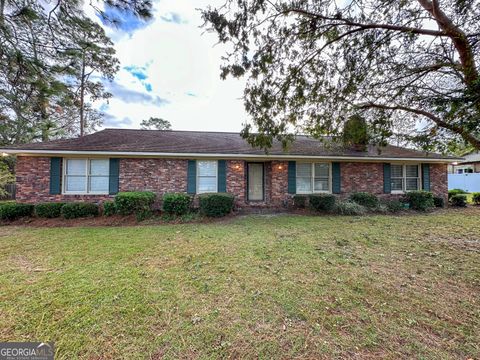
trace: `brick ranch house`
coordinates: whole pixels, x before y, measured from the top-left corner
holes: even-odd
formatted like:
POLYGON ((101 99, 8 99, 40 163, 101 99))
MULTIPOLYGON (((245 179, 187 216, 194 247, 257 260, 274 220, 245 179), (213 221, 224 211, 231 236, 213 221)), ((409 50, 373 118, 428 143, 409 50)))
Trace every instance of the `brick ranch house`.
POLYGON ((297 136, 296 140, 285 152, 278 142, 267 152, 253 148, 236 133, 110 129, 106 129, 81 138, 11 146, 0 150, 5 153, 17 155, 16 176, 16 198, 18 202, 32 203, 54 201, 83 201, 100 202, 113 198, 118 191, 149 190, 161 195, 167 192, 185 192, 193 195, 210 192, 226 192, 234 194, 237 207, 265 206, 272 207, 284 207, 291 204, 293 194, 332 193, 344 197, 359 191, 372 193, 381 197, 397 197, 407 191, 425 189, 445 198, 447 194, 447 165, 459 159, 389 145, 384 147, 369 146, 365 152, 347 149, 331 141, 320 141, 304 136, 297 136))

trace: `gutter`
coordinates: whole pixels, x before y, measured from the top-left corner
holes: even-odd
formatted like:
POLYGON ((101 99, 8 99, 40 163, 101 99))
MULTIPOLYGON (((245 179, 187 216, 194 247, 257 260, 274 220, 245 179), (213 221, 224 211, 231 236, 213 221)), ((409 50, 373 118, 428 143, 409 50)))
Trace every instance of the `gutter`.
POLYGON ((417 161, 433 163, 451 163, 465 160, 462 158, 439 158, 417 157, 396 157, 338 156, 278 155, 236 154, 208 153, 172 153, 150 152, 93 151, 50 150, 7 149, 0 149, 3 154, 12 155, 29 156, 27 155, 36 156, 49 155, 96 156, 123 157, 132 157, 175 158, 181 158, 227 159, 239 159, 276 160, 335 160, 369 162, 394 161, 417 161))

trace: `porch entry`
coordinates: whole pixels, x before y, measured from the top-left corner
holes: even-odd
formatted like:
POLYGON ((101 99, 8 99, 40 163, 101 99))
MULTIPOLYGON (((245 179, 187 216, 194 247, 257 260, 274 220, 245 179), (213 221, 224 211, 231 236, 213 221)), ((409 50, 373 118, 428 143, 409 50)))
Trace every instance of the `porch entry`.
POLYGON ((264 163, 260 163, 247 163, 247 188, 248 192, 247 196, 249 201, 264 201, 264 163))

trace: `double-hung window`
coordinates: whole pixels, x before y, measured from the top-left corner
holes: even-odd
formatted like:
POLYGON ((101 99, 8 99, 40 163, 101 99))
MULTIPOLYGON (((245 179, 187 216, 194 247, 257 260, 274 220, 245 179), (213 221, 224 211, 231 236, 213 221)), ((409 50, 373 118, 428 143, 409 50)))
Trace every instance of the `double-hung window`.
POLYGON ((218 161, 197 161, 197 193, 217 192, 217 188, 218 182, 217 178, 218 174, 218 161))
POLYGON ((416 190, 420 190, 420 172, 418 164, 411 165, 401 164, 391 164, 391 188, 392 192, 402 192, 416 190))
POLYGON ((69 194, 108 194, 109 188, 109 159, 65 159, 63 168, 64 178, 64 193, 69 194))
POLYGON ((297 193, 304 194, 309 193, 330 192, 330 163, 297 163, 296 181, 297 193))

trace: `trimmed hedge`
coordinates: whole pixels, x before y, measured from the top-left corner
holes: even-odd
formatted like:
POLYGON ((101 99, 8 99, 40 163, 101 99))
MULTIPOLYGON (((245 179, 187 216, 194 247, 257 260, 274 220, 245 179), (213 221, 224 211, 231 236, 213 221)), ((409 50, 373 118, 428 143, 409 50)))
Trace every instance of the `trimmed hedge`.
POLYGON ((227 193, 212 193, 210 194, 203 194, 199 195, 199 204, 200 212, 205 215, 209 217, 220 217, 228 215, 233 209, 234 201, 234 195, 227 193))
POLYGON ((472 193, 472 200, 475 205, 480 205, 480 192, 476 192, 472 193))
POLYGON ((115 199, 115 203, 117 211, 120 215, 140 214, 140 213, 144 214, 148 213, 152 211, 152 207, 156 197, 155 193, 147 191, 136 191, 132 192, 120 192, 116 195, 115 199))
POLYGON ((70 219, 88 217, 97 216, 99 213, 99 209, 98 205, 93 203, 88 203, 79 202, 75 203, 67 203, 61 208, 61 212, 62 216, 66 219, 70 219))
POLYGON ((434 207, 434 203, 433 194, 430 192, 421 190, 419 191, 410 191, 405 194, 405 200, 410 204, 410 208, 415 210, 424 211, 434 207))
POLYGON ((433 199, 434 201, 434 206, 440 208, 444 208, 445 206, 445 199, 442 197, 436 196, 435 195, 433 199))
POLYGON ((314 195, 310 195, 309 198, 309 203, 311 208, 317 211, 330 211, 334 210, 335 206, 336 200, 335 196, 331 194, 318 194, 314 195))
POLYGON ((350 195, 350 200, 358 204, 370 209, 373 209, 379 206, 379 201, 377 197, 373 194, 365 192, 357 192, 350 195))
POLYGON ((448 191, 448 199, 449 201, 451 197, 457 195, 462 194, 466 194, 468 193, 464 190, 460 189, 453 189, 448 191))
POLYGON ((187 214, 189 211, 191 206, 192 200, 190 195, 183 193, 166 193, 163 197, 163 209, 166 214, 179 216, 187 214))
POLYGON ((451 205, 455 207, 466 207, 467 205, 467 196, 464 194, 457 194, 452 196, 451 195, 450 201, 451 205))
POLYGON ((367 211, 366 207, 352 201, 340 201, 336 203, 334 210, 337 213, 341 215, 365 215, 367 211))
POLYGON ((303 195, 294 195, 293 198, 293 204, 295 208, 305 208, 307 203, 307 196, 303 195))
POLYGON ((102 203, 103 207, 103 215, 106 216, 111 216, 116 214, 117 212, 117 210, 116 205, 114 201, 106 201, 102 203))
POLYGON ((14 220, 19 218, 24 217, 32 216, 34 209, 34 205, 30 204, 9 203, 5 203, 7 204, 0 205, 0 219, 5 220, 14 220))
POLYGON ((35 205, 34 208, 34 212, 37 217, 44 218, 53 218, 60 217, 61 215, 61 209, 65 204, 66 203, 52 202, 50 203, 40 203, 35 205))

